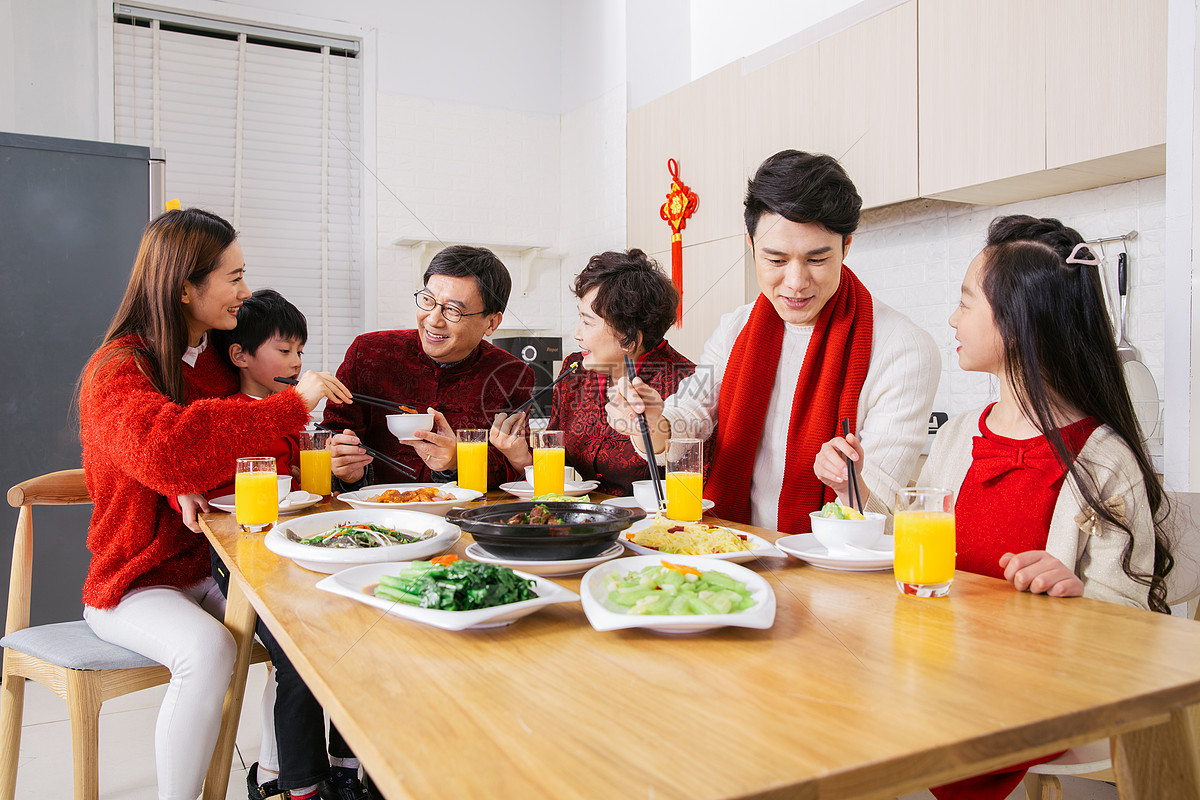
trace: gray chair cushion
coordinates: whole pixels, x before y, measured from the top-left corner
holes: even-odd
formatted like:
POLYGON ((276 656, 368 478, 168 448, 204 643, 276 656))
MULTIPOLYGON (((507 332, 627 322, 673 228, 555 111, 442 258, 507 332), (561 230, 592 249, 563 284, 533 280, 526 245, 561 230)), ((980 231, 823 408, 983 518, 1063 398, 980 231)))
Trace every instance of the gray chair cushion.
POLYGON ((60 666, 77 670, 93 670, 126 669, 157 666, 157 662, 127 649, 100 639, 92 631, 84 620, 44 625, 23 629, 0 639, 0 646, 12 649, 60 666))

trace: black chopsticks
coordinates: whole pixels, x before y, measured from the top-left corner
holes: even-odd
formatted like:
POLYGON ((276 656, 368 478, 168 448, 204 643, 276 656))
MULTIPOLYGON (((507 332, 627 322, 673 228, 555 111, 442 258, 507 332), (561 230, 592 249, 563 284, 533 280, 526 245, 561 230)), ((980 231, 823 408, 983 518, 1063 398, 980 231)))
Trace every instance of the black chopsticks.
MULTIPOLYGON (((352 393, 352 397, 354 401, 382 408, 397 413, 403 413, 407 414, 416 413, 420 413, 413 407, 382 399, 356 393, 352 393)), ((276 377, 273 379, 277 382, 294 386, 298 384, 298 380, 282 377, 276 377)))
MULTIPOLYGON (((663 510, 665 506, 665 500, 658 474, 653 444, 644 413, 637 413, 643 444, 645 457, 649 468, 650 478, 653 484, 659 511, 663 510)), ((632 360, 627 353, 624 357, 627 376, 631 383, 637 378, 632 360)))
MULTIPOLYGON (((852 505, 857 504, 857 508, 860 514, 863 513, 863 506, 861 496, 857 482, 854 465, 851 459, 847 455, 846 460, 850 486, 850 493, 849 498, 852 505)), ((847 438, 850 434, 849 421, 847 417, 842 420, 842 426, 843 436, 847 438)))
POLYGON ((510 417, 529 408, 536 399, 545 392, 553 388, 559 382, 568 375, 573 374, 578 368, 580 362, 573 362, 550 384, 540 389, 531 396, 530 399, 514 410, 508 413, 510 417))
MULTIPOLYGON (((360 442, 358 446, 375 459, 387 464, 397 470, 404 476, 416 481, 418 477, 411 467, 393 459, 372 448, 360 442)), ((318 429, 329 431, 336 434, 342 432, 318 423, 313 423, 318 429)))

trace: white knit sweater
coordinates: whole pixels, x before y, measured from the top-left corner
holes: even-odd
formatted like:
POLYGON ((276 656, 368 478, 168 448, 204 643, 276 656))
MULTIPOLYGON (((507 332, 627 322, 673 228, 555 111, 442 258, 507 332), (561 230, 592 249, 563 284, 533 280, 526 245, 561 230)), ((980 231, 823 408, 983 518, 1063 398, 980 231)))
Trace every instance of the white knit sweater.
MULTIPOLYGON (((929 416, 941 371, 940 355, 931 336, 894 309, 873 299, 874 309, 873 341, 867 376, 860 394, 856 429, 868 456, 860 472, 871 493, 868 509, 886 513, 894 503, 896 489, 908 483, 927 438, 929 416)), ((787 324, 761 440, 755 459, 751 487, 751 523, 772 530, 777 529, 779 499, 782 487, 792 402, 813 327, 787 324)), ((706 344, 695 374, 682 382, 677 392, 665 401, 664 414, 675 436, 709 437, 716 423, 720 385, 732 347, 751 314, 752 302, 725 315, 706 344)))

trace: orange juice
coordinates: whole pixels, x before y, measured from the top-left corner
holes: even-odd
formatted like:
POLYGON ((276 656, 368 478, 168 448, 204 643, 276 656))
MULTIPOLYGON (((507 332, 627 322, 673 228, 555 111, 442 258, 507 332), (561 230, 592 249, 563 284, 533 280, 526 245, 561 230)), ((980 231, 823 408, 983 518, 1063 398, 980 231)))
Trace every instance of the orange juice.
POLYGON ((300 450, 301 489, 306 492, 323 496, 331 495, 331 451, 324 449, 317 450, 300 450))
MULTIPOLYGON (((898 585, 907 593, 911 593, 907 587, 937 587, 944 586, 947 591, 953 579, 955 567, 955 531, 953 514, 945 512, 907 511, 895 514, 894 532, 895 546, 894 574, 898 585)), ((934 596, 940 596, 935 589, 934 596)))
POLYGON ((546 494, 563 494, 565 486, 565 448, 533 448, 534 497, 539 497, 546 494))
POLYGON ((278 475, 274 472, 238 472, 235 477, 235 504, 236 518, 239 525, 256 526, 265 526, 276 521, 278 517, 278 475))
POLYGON ((671 519, 679 521, 700 521, 702 514, 703 479, 701 473, 687 472, 669 472, 666 476, 667 516, 671 519))
POLYGON ((488 442, 469 442, 459 441, 457 445, 458 475, 458 486, 487 493, 488 466, 487 453, 488 442))

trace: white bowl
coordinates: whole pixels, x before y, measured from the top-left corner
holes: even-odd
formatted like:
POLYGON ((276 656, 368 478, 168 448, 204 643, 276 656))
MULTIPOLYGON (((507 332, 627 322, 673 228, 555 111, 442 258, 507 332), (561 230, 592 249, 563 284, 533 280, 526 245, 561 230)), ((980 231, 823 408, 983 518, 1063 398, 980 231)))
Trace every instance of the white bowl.
MULTIPOLYGON (((578 472, 572 467, 567 465, 564 472, 565 482, 580 482, 578 472)), ((525 481, 531 486, 533 485, 533 466, 529 465, 524 468, 525 481)))
POLYGON ((283 504, 291 491, 292 477, 289 475, 279 475, 277 479, 277 485, 278 503, 283 504))
POLYGON ((821 512, 810 512, 811 529, 818 542, 831 553, 850 553, 856 548, 867 549, 876 549, 884 534, 886 516, 875 512, 865 512, 865 520, 844 520, 819 516, 821 512))
POLYGON ((435 420, 432 414, 394 414, 387 416, 387 425, 390 432, 401 442, 417 440, 414 434, 418 431, 431 431, 435 420))
MULTIPOLYGON (((653 481, 646 479, 646 480, 633 481, 632 485, 634 498, 643 509, 650 510, 658 510, 658 501, 654 490, 653 481)), ((662 495, 665 502, 666 494, 666 484, 665 480, 659 481, 662 491, 662 495)))

